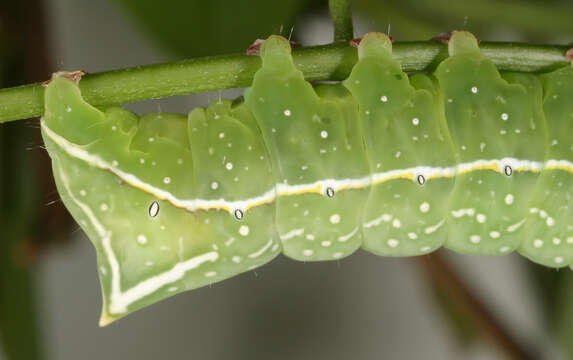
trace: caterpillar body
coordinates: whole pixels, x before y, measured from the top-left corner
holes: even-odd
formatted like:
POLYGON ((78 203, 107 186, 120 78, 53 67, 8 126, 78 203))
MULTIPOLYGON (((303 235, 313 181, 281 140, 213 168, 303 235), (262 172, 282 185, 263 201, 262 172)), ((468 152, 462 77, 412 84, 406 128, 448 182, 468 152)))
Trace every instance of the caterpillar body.
POLYGON ((361 248, 383 256, 410 256, 427 254, 443 246, 463 254, 502 255, 516 251, 538 263, 557 268, 573 264, 573 208, 569 206, 573 192, 573 144, 569 139, 573 125, 573 67, 566 67, 547 74, 499 73, 492 61, 483 55, 473 34, 457 31, 448 42, 449 57, 440 63, 433 74, 406 75, 392 55, 390 39, 381 33, 370 33, 358 44, 359 59, 348 78, 340 84, 311 86, 293 64, 289 41, 273 35, 261 47, 262 64, 242 101, 219 100, 204 108, 196 108, 187 116, 163 113, 149 114, 140 118, 120 107, 96 109, 83 100, 77 84, 64 77, 55 77, 46 88, 42 132, 62 200, 95 245, 104 300, 101 325, 176 293, 210 284, 265 264, 281 253, 291 258, 305 261, 338 260, 361 248))

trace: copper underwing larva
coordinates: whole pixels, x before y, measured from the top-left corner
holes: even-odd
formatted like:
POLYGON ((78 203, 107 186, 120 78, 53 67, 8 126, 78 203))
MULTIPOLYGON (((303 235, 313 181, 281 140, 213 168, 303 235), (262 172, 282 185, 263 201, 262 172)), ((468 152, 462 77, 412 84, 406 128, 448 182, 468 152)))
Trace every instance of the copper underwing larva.
POLYGON ((220 100, 184 115, 160 113, 139 117, 119 107, 98 109, 85 102, 75 81, 56 76, 46 88, 42 131, 62 200, 96 247, 104 301, 101 325, 176 293, 210 284, 265 264, 281 253, 299 261, 339 260, 360 248, 382 256, 410 256, 427 254, 443 246, 466 254, 501 255, 516 251, 538 263, 557 268, 573 264, 573 208, 569 207, 573 191, 573 145, 569 138, 573 128, 573 72, 571 65, 546 74, 499 73, 490 59, 483 55, 473 34, 457 31, 448 42, 449 56, 430 74, 407 75, 393 58, 390 38, 377 32, 366 35, 358 46, 359 59, 348 79, 339 84, 311 86, 293 64, 289 41, 273 35, 261 46, 262 65, 242 101, 220 100))

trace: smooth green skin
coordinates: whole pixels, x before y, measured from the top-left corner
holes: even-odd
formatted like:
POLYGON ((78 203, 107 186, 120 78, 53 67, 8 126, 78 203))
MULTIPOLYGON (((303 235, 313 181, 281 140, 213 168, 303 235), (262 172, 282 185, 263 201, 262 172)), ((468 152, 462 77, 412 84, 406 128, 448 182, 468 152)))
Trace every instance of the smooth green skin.
POLYGON ((55 179, 63 201, 95 246, 104 300, 101 325, 174 294, 219 281, 269 262, 280 252, 296 260, 313 261, 343 258, 360 247, 379 255, 410 256, 428 253, 443 245, 461 253, 498 255, 517 250, 534 261, 554 268, 573 264, 573 210, 569 209, 573 188, 570 170, 544 170, 541 174, 515 171, 511 177, 489 170, 476 170, 459 176, 430 179, 421 185, 411 179, 397 179, 355 189, 339 189, 329 198, 321 187, 271 199, 245 211, 243 219, 236 219, 231 209, 185 210, 155 194, 165 190, 181 200, 242 201, 278 191, 282 188, 332 179, 373 179, 377 173, 423 166, 450 168, 460 163, 509 157, 542 162, 549 159, 572 160, 573 153, 568 136, 573 128, 573 70, 570 66, 542 76, 511 73, 500 75, 491 61, 482 55, 472 34, 460 31, 452 36, 449 46, 450 57, 439 65, 434 75, 419 74, 408 77, 392 57, 391 42, 384 34, 367 34, 359 45, 359 61, 344 84, 311 86, 294 66, 288 40, 274 35, 261 48, 263 64, 245 95, 245 103, 222 100, 192 111, 188 117, 176 114, 148 114, 141 118, 117 106, 99 110, 84 101, 76 84, 64 78, 55 78, 46 89, 43 136, 53 163, 55 179), (48 135, 45 126, 74 146, 153 187, 145 189, 87 161, 72 156, 48 135), (118 263, 119 295, 113 291, 113 258, 118 263), (472 216, 453 216, 456 210, 473 208, 472 216), (150 216, 149 208, 156 201, 160 208, 156 217, 150 216), (506 227, 526 219, 516 232, 509 232, 506 227), (159 281, 166 273, 178 275, 170 281, 159 281), (136 290, 141 291, 124 302, 118 301, 136 290), (514 195, 511 205, 506 200, 508 193, 514 195))
MULTIPOLYGON (((538 213, 529 213, 525 225, 526 240, 521 243, 520 253, 538 263, 548 266, 555 266, 555 259, 559 257, 563 258, 563 264, 573 264, 573 209, 571 205, 573 200, 573 183, 572 174, 561 170, 544 170, 540 175, 528 207, 540 209, 538 213), (549 216, 556 222, 553 226, 548 226, 549 216), (547 213, 547 217, 542 216, 541 209, 547 213), (537 247, 534 245, 537 239, 537 247), (541 240, 543 245, 539 245, 541 240)), ((573 149, 571 138, 573 131, 573 67, 569 66, 539 77, 544 87, 543 102, 543 111, 547 120, 548 128, 548 138, 546 154, 546 159, 559 159, 573 161, 573 149)))
MULTIPOLYGON (((271 36, 261 48, 263 67, 256 74, 252 86, 245 96, 247 105, 257 120, 265 143, 269 151, 276 183, 292 185, 306 184, 321 180, 368 177, 369 172, 368 165, 362 142, 362 134, 357 115, 357 104, 343 86, 322 86, 315 89, 305 80, 303 75, 293 64, 289 43, 279 36, 271 36)), ((331 199, 323 193, 313 194, 304 194, 278 198, 276 202, 276 226, 283 243, 283 253, 290 258, 306 261, 312 261, 336 259, 349 255, 359 248, 363 240, 361 230, 363 204, 367 199, 369 188, 337 192, 331 199)))
MULTIPOLYGON (((438 88, 431 77, 420 74, 410 78, 401 70, 400 63, 392 58, 390 41, 384 34, 370 34, 361 40, 359 48, 359 60, 345 84, 359 104, 361 125, 364 131, 371 173, 422 166, 446 167, 454 164, 452 143, 449 138, 445 119, 439 108, 438 88)), ((454 182, 452 178, 430 180, 423 186, 409 179, 394 180, 374 185, 365 207, 364 222, 364 248, 378 255, 397 256, 409 256, 428 253, 442 246, 446 236, 447 228, 439 225, 436 231, 431 230, 447 217, 449 196, 454 182)))
MULTIPOLYGON (((273 220, 274 208, 273 204, 253 209, 241 222, 225 211, 202 211, 191 213, 175 207, 141 190, 120 182, 116 176, 66 154, 43 131, 44 139, 53 162, 54 174, 61 198, 76 220, 92 241, 97 251, 98 265, 104 300, 101 324, 104 325, 119 317, 179 292, 192 289, 213 283, 267 263, 280 252, 273 220), (103 239, 89 216, 88 210, 111 235, 111 245, 120 265, 121 290, 126 291, 145 280, 174 268, 178 264, 202 254, 216 252, 218 257, 186 272, 179 280, 170 282, 128 306, 126 312, 114 312, 110 305, 112 274, 110 262, 102 243, 103 239), (149 207, 156 200, 161 207, 157 217, 149 217, 149 207), (248 227, 248 235, 240 230, 244 225, 248 227), (257 256, 252 256, 265 246, 266 250, 257 256), (140 241, 143 234, 145 241, 140 241)), ((174 114, 149 114, 140 119, 122 108, 114 107, 102 112, 83 101, 76 85, 67 79, 57 78, 46 89, 47 110, 43 120, 49 128, 109 162, 116 161, 121 169, 136 175, 148 183, 171 191, 181 197, 199 198, 241 197, 237 194, 259 194, 260 190, 271 188, 268 162, 256 161, 266 153, 251 116, 243 104, 232 109, 228 100, 212 104, 206 109, 195 109, 187 118, 174 114), (227 170, 223 158, 234 163, 234 171, 227 170), (207 142, 215 149, 211 156, 205 147, 207 142), (210 188, 212 181, 220 182, 216 191, 210 188), (163 183, 167 174, 172 179, 169 184, 163 183), (226 133, 224 139, 217 138, 222 130, 226 133), (239 182, 234 181, 232 174, 239 176, 239 182), (247 175, 260 180, 252 182, 247 175), (238 186, 244 189, 237 193, 238 186)))
MULTIPOLYGON (((441 89, 449 131, 454 142, 458 161, 466 163, 482 159, 500 159, 506 157, 539 161, 544 161, 546 139, 545 122, 541 108, 541 84, 534 76, 507 75, 509 82, 501 77, 493 63, 480 52, 476 39, 470 33, 455 33, 449 44, 450 57, 441 63, 435 73, 441 89), (520 80, 528 85, 529 89, 521 84, 520 80), (509 118, 503 121, 504 113, 509 118)), ((458 252, 487 255, 495 255, 508 253, 516 249, 523 239, 522 226, 519 231, 509 232, 508 227, 521 221, 526 217, 531 193, 539 175, 529 172, 516 172, 511 176, 483 170, 457 176, 450 202, 450 209, 474 209, 475 216, 448 217, 447 247, 458 252), (508 195, 514 198, 512 205, 506 204, 505 199, 508 195)))

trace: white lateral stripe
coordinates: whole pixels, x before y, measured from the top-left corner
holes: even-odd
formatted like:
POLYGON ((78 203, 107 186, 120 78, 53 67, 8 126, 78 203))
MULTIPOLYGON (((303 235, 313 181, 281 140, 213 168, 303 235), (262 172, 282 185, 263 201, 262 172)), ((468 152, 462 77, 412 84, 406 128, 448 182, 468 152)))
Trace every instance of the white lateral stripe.
POLYGON ((177 263, 174 267, 169 270, 140 282, 136 285, 124 292, 121 291, 120 284, 121 275, 119 263, 111 245, 111 239, 112 233, 103 226, 90 208, 74 196, 69 186, 69 181, 65 173, 58 164, 58 172, 68 196, 84 213, 102 240, 102 244, 111 269, 112 284, 109 299, 109 311, 113 314, 125 313, 129 305, 156 291, 163 286, 181 279, 186 272, 197 267, 203 263, 208 261, 212 262, 218 259, 218 253, 213 251, 199 255, 187 260, 177 263))
POLYGON ((283 241, 288 240, 294 237, 303 235, 305 230, 302 228, 300 229, 294 229, 290 231, 285 234, 280 235, 280 239, 283 241))
POLYGON ((478 170, 492 170, 504 174, 504 168, 509 165, 515 171, 522 171, 539 172, 545 169, 555 169, 567 171, 573 173, 573 162, 565 160, 548 160, 544 163, 534 161, 509 158, 486 160, 478 160, 449 167, 437 167, 419 166, 410 168, 393 170, 377 173, 357 179, 326 179, 307 184, 292 185, 280 183, 273 188, 256 197, 237 201, 228 201, 222 198, 213 200, 199 199, 180 199, 168 191, 153 186, 132 175, 121 170, 97 156, 90 153, 53 132, 42 119, 41 126, 47 136, 69 155, 86 162, 91 165, 110 171, 126 183, 142 190, 161 200, 166 200, 176 207, 185 209, 189 211, 204 210, 225 210, 232 214, 237 210, 246 211, 250 208, 273 202, 278 197, 309 193, 320 193, 325 194, 327 189, 331 188, 335 191, 340 190, 364 188, 391 180, 398 179, 406 179, 416 182, 419 175, 425 176, 426 181, 437 178, 450 178, 456 175, 478 170))
POLYGON ((445 219, 442 219, 441 221, 434 225, 429 227, 425 228, 424 233, 428 235, 433 233, 439 229, 445 222, 445 219))
POLYGON ((338 237, 338 239, 340 242, 344 242, 350 239, 351 238, 358 232, 359 228, 360 227, 356 227, 349 233, 345 235, 338 237))
POLYGON ((257 251, 248 255, 249 258, 256 258, 263 254, 271 245, 272 245, 273 241, 272 239, 260 249, 257 251))

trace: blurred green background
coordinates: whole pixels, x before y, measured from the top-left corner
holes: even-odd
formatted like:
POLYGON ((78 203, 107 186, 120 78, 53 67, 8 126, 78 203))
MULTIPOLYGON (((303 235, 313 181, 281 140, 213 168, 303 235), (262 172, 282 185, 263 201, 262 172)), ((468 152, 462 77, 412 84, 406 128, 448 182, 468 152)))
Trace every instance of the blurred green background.
MULTIPOLYGON (((136 313, 102 330, 96 326, 101 304, 93 247, 64 209, 54 188, 48 157, 42 147, 37 118, 0 125, 0 355, 0 359, 148 359, 186 357, 200 359, 377 359, 502 359, 506 358, 573 359, 573 277, 570 271, 557 271, 536 266, 516 255, 495 258, 463 256, 446 251, 420 259, 397 259, 377 257, 361 251, 339 262, 299 263, 282 257, 260 269, 205 288, 182 294, 136 313), (491 340, 499 337, 497 331, 515 342, 511 344, 491 340), (493 329, 483 325, 484 318, 493 329)), ((208 1, 188 0, 1 0, 0 5, 0 88, 48 79, 52 71, 82 69, 93 72, 186 58, 244 51, 255 40, 277 32, 305 45, 331 43, 333 32, 325 0, 212 0, 208 1)), ((389 31, 398 41, 428 39, 443 31, 466 28, 483 40, 522 41, 544 43, 569 43, 573 40, 572 1, 547 0, 543 1, 353 0, 356 37, 368 31, 389 31)), ((221 95, 234 98, 241 90, 230 90, 126 105, 137 113, 164 111, 184 113, 221 95)))

